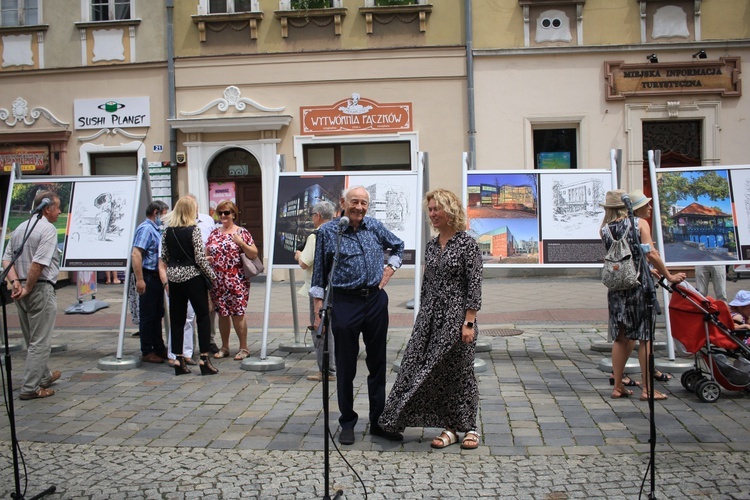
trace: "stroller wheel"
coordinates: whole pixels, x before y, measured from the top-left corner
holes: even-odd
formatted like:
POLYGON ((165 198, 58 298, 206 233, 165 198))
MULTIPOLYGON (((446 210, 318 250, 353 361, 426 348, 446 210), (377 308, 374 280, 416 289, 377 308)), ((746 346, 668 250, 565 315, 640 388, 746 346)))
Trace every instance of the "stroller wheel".
POLYGON ((693 369, 683 373, 681 378, 681 382, 683 386, 686 390, 690 392, 694 392, 698 382, 700 382, 702 378, 702 374, 700 370, 693 369))
POLYGON ((695 391, 700 400, 704 402, 712 403, 718 400, 721 394, 721 390, 719 385, 715 381, 709 380, 703 380, 697 384, 695 391))

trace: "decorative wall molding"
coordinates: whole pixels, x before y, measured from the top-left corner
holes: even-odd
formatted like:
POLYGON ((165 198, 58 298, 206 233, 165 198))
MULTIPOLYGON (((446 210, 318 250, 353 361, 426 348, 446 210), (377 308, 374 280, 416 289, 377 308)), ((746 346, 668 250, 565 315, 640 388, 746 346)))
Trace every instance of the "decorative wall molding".
POLYGON ((146 138, 147 134, 134 134, 120 128, 115 128, 111 129, 107 128, 104 128, 89 136, 84 136, 78 137, 78 142, 85 142, 93 140, 105 134, 110 135, 115 135, 119 134, 131 139, 142 140, 146 138))
POLYGON ((216 106, 220 112, 225 113, 232 105, 237 111, 243 112, 248 104, 261 111, 270 112, 278 112, 283 111, 286 107, 270 108, 262 105, 251 99, 247 98, 241 97, 241 92, 239 88, 235 86, 228 86, 223 93, 223 98, 215 99, 200 109, 195 111, 181 111, 180 114, 184 116, 196 116, 201 114, 216 106))
POLYGON ((18 122, 22 122, 28 126, 32 126, 42 115, 46 118, 53 124, 61 127, 66 128, 71 124, 68 122, 64 122, 56 117, 50 111, 43 107, 36 107, 29 109, 27 101, 21 97, 17 97, 13 102, 10 110, 4 108, 0 108, 0 118, 8 127, 14 127, 18 122))

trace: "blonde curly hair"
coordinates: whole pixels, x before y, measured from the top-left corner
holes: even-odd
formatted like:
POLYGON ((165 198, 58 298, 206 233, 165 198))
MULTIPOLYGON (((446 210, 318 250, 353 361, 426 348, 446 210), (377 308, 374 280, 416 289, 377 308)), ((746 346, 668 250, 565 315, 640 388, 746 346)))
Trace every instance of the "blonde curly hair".
POLYGON ((422 201, 422 205, 425 212, 428 212, 428 205, 430 201, 435 200, 436 205, 448 215, 448 223, 450 227, 457 231, 462 231, 466 230, 467 224, 467 219, 465 210, 459 198, 452 192, 446 189, 438 188, 427 193, 422 201))

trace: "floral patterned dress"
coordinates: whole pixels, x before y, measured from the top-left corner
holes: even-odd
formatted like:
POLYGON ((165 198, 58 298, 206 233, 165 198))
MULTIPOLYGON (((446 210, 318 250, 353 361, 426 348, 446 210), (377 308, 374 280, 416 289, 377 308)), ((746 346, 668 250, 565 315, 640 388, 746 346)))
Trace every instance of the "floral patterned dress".
MULTIPOLYGON (((610 340, 614 341, 618 335, 620 325, 624 325, 625 337, 632 340, 646 340, 650 338, 650 326, 653 320, 649 318, 648 312, 647 283, 641 274, 639 278, 640 285, 630 290, 608 290, 608 310, 609 314, 608 329, 610 340)), ((636 268, 640 270, 640 254, 631 230, 630 220, 626 218, 609 223, 608 227, 609 231, 602 231, 602 238, 607 251, 613 243, 613 238, 620 239, 624 233, 628 230, 627 239, 631 252, 635 257, 636 268)), ((639 218, 635 218, 635 228, 638 229, 639 218)))
MULTIPOLYGON (((246 312, 249 295, 249 284, 245 278, 240 256, 242 250, 232 239, 231 234, 224 234, 220 228, 215 228, 209 236, 206 245, 206 254, 212 258, 212 266, 216 276, 216 280, 210 292, 211 299, 217 312, 221 316, 243 316, 246 312)), ((248 245, 255 244, 251 235, 245 228, 238 228, 237 232, 248 245)))
POLYGON ((425 259, 425 272, 421 290, 420 308, 412 334, 405 351, 400 369, 379 421, 381 427, 392 432, 401 432, 407 427, 442 427, 464 432, 475 429, 479 396, 474 370, 475 343, 462 343, 462 328, 467 309, 479 310, 481 306, 482 262, 480 250, 474 239, 464 232, 457 232, 441 250, 437 236, 427 244, 425 259))

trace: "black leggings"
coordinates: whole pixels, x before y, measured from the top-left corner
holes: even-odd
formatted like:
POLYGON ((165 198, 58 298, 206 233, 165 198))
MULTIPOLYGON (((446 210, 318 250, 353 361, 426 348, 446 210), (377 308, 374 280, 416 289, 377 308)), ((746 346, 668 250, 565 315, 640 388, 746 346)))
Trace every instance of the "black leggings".
POLYGON ((191 303, 195 312, 200 353, 210 352, 210 322, 208 300, 208 292, 205 281, 202 276, 199 275, 184 282, 177 282, 169 281, 169 307, 172 341, 171 346, 173 354, 183 356, 184 329, 187 313, 188 302, 191 303))

